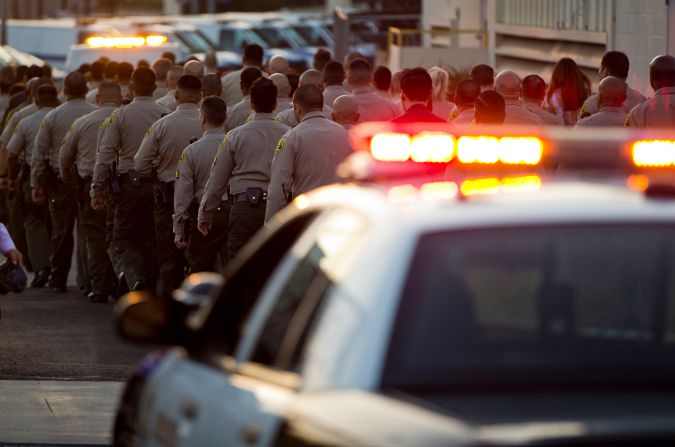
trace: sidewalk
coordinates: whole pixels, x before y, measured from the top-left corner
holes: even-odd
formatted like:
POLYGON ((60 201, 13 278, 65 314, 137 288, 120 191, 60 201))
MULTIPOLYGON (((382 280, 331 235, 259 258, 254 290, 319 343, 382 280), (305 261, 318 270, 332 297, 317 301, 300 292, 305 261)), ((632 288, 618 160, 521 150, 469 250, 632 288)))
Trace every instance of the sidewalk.
POLYGON ((114 414, 123 383, 117 382, 71 381, 20 381, 9 380, 0 382, 0 446, 18 444, 79 445, 110 445, 114 414))

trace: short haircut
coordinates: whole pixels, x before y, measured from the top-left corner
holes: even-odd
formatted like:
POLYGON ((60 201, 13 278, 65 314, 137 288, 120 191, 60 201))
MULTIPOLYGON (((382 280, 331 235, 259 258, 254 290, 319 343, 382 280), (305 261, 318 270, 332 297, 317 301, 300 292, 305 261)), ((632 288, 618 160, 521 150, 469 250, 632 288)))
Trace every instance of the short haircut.
POLYGON ((345 78, 345 71, 342 64, 337 61, 329 61, 323 69, 324 78, 324 82, 328 85, 341 85, 345 78))
POLYGON ((387 91, 391 88, 392 72, 387 67, 383 66, 377 66, 373 73, 373 84, 378 90, 387 91))
POLYGON ((253 83, 258 79, 262 77, 262 73, 261 70, 255 67, 248 67, 242 71, 241 76, 241 85, 242 89, 246 90, 250 90, 253 83))
MULTIPOLYGON (((89 63, 82 63, 78 69, 82 74, 86 75, 90 72, 91 66, 89 63)), ((41 74, 41 69, 40 72, 41 74)))
POLYGON ((372 69, 370 64, 364 59, 356 59, 349 64, 348 69, 349 73, 348 74, 350 81, 360 83, 369 83, 371 78, 372 73, 372 69))
POLYGON ((52 76, 53 68, 48 64, 44 64, 42 68, 42 76, 45 77, 50 78, 51 80, 52 76))
POLYGON ((26 85, 22 83, 15 83, 10 86, 9 91, 9 95, 12 96, 18 93, 27 91, 26 90, 26 85))
POLYGON ((216 127, 222 127, 227 117, 227 107, 225 102, 221 97, 215 96, 208 96, 201 101, 200 110, 209 125, 216 127))
POLYGON ((302 74, 299 79, 300 85, 313 85, 319 87, 317 88, 323 89, 324 84, 324 80, 322 72, 314 69, 309 69, 302 74))
POLYGON ((43 85, 53 85, 53 82, 51 78, 43 77, 39 77, 41 78, 33 78, 32 83, 32 85, 30 81, 29 83, 30 91, 31 95, 36 95, 37 91, 38 88, 43 85))
POLYGON ((168 73, 170 69, 173 64, 169 59, 161 58, 153 62, 152 68, 156 75, 158 82, 162 82, 166 81, 168 73))
POLYGON ((455 92, 455 103, 459 105, 469 105, 474 104, 481 92, 480 85, 475 81, 471 79, 465 79, 460 82, 457 86, 455 92))
POLYGON ((418 67, 409 71, 402 76, 400 81, 402 93, 411 101, 426 101, 432 96, 432 80, 426 69, 418 67))
POLYGON ((59 104, 58 97, 58 93, 55 87, 51 84, 44 84, 39 87, 36 92, 36 102, 39 107, 50 106, 54 107, 59 104))
POLYGON ((27 70, 26 75, 27 79, 43 77, 43 71, 41 67, 36 65, 31 65, 27 70))
POLYGON ((105 68, 105 64, 101 61, 100 60, 92 63, 90 68, 90 72, 91 76, 94 81, 99 82, 103 80, 103 77, 105 68))
POLYGON ((203 77, 202 83, 202 93, 204 97, 213 96, 221 96, 223 91, 221 79, 217 75, 213 74, 208 74, 203 77))
POLYGON ((546 83, 543 78, 535 74, 533 74, 525 77, 522 81, 522 94, 523 98, 528 98, 540 100, 543 100, 546 94, 546 83))
POLYGON ((313 68, 317 70, 322 71, 328 62, 330 62, 332 57, 330 51, 323 48, 319 48, 316 52, 313 58, 313 68))
POLYGON ((176 55, 172 52, 168 51, 163 53, 161 57, 170 60, 174 65, 176 62, 176 55))
POLYGON ((361 53, 357 51, 351 51, 344 56, 343 61, 343 65, 347 67, 355 60, 360 59, 365 59, 364 55, 361 53))
POLYGON ((246 62, 257 65, 261 65, 263 60, 264 50, 260 45, 254 44, 249 44, 245 46, 244 51, 243 60, 246 62))
POLYGON ((610 76, 618 77, 625 80, 628 76, 630 65, 629 59, 623 52, 617 51, 608 51, 603 56, 601 60, 601 67, 605 68, 610 76))
POLYGON ((490 86, 494 84, 494 69, 490 66, 486 64, 477 64, 472 67, 470 71, 470 79, 475 81, 481 86, 490 86))
POLYGON ((101 82, 98 88, 98 93, 97 91, 99 97, 108 99, 109 98, 119 97, 121 99, 122 94, 121 93, 121 89, 119 84, 115 81, 110 80, 106 80, 101 82))
POLYGON ((474 109, 475 111, 475 119, 476 123, 489 124, 502 124, 505 118, 505 101, 501 94, 493 90, 488 90, 481 93, 476 100, 474 109))
POLYGON ((181 90, 192 92, 201 92, 202 84, 200 80, 195 76, 187 74, 180 77, 177 82, 177 88, 181 90))
POLYGON ((323 110, 323 95, 320 89, 313 85, 301 85, 296 91, 293 97, 293 103, 298 105, 307 111, 312 110, 323 110))
MULTIPOLYGON (((120 62, 117 68, 117 77, 118 81, 123 81, 127 82, 131 80, 131 77, 134 71, 133 65, 127 62, 120 62)), ((143 68, 148 68, 146 67, 140 67, 143 68)))
POLYGON ((64 95, 71 97, 84 97, 87 92, 87 82, 85 77, 80 71, 75 71, 70 73, 65 77, 64 82, 64 95))
POLYGON ((134 85, 134 93, 140 96, 150 96, 154 91, 156 87, 156 77, 153 71, 146 67, 140 67, 135 70, 132 75, 132 81, 134 85))
POLYGON ((118 62, 114 61, 110 61, 106 63, 106 64, 104 72, 106 78, 111 79, 115 79, 117 75, 117 68, 119 64, 118 62))
POLYGON ((260 113, 272 113, 275 109, 277 97, 277 87, 272 81, 266 78, 260 78, 255 81, 251 87, 250 96, 251 94, 251 99, 255 112, 260 113))

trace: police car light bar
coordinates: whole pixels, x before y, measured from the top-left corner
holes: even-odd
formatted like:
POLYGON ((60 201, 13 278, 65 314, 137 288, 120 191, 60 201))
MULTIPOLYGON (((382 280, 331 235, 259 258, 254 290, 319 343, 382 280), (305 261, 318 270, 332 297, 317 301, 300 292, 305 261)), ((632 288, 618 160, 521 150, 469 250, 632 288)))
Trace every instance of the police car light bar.
POLYGON ((150 35, 145 37, 139 36, 110 36, 106 37, 102 36, 93 36, 86 39, 85 44, 94 48, 133 48, 140 47, 145 45, 150 46, 161 46, 167 42, 166 36, 156 35, 150 35))
POLYGON ((633 143, 631 153, 633 163, 636 167, 655 168, 675 167, 675 141, 669 140, 641 140, 633 143))

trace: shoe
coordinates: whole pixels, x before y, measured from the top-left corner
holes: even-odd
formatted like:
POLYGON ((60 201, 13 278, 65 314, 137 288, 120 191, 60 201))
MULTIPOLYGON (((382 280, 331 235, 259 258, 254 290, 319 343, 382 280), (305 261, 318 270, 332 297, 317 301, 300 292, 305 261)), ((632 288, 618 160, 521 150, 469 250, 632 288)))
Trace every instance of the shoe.
POLYGON ((109 302, 109 298, 108 294, 104 293, 93 293, 93 292, 89 294, 87 298, 88 298, 89 302, 94 303, 107 303, 109 302))
POLYGON ((48 269, 44 268, 38 271, 35 275, 32 281, 30 286, 33 288, 41 288, 48 284, 50 274, 48 269))
POLYGON ((54 280, 53 276, 50 276, 48 283, 48 287, 53 291, 59 293, 63 293, 67 292, 67 288, 65 284, 58 283, 54 280))
POLYGON ((147 288, 145 282, 142 280, 140 280, 136 282, 132 288, 132 291, 142 291, 147 290, 147 288))

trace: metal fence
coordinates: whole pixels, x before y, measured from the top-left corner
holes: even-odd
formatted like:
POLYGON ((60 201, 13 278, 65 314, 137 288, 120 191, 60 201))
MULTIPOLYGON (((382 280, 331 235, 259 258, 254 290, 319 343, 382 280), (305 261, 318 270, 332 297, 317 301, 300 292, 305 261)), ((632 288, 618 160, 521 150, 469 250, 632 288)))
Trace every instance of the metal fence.
POLYGON ((594 31, 606 32, 606 18, 608 14, 611 0, 497 0, 497 23, 508 25, 557 29, 594 31))

